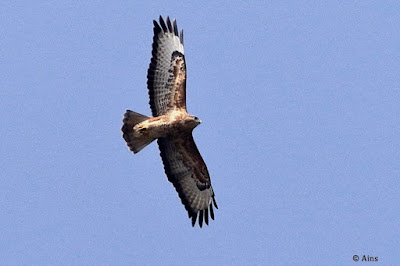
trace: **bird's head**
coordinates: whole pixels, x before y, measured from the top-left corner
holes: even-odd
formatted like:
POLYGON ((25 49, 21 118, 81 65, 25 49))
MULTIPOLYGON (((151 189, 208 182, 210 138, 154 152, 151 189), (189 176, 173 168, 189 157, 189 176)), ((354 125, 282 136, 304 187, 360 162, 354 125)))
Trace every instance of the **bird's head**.
POLYGON ((194 128, 201 123, 201 121, 198 117, 194 116, 191 115, 190 118, 190 124, 194 125, 193 126, 193 128, 194 128))
POLYGON ((200 124, 201 122, 201 121, 198 117, 194 116, 193 117, 193 118, 196 123, 196 124, 200 124))

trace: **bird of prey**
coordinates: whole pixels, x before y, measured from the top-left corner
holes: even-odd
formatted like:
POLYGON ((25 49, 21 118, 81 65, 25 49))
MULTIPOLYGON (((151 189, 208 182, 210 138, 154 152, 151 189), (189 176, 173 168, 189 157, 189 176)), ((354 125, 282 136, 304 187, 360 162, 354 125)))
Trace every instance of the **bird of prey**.
POLYGON ((194 226, 198 217, 199 226, 202 227, 203 219, 208 226, 209 216, 214 219, 213 206, 218 209, 208 170, 197 148, 192 135, 192 131, 201 121, 197 117, 187 113, 186 104, 186 67, 183 43, 183 29, 179 34, 176 19, 171 23, 170 18, 166 17, 166 21, 160 16, 158 24, 154 19, 154 34, 152 48, 152 56, 147 75, 147 85, 149 93, 152 118, 129 110, 124 114, 122 130, 124 139, 132 152, 137 153, 154 140, 157 139, 165 172, 169 180, 174 186, 194 226))

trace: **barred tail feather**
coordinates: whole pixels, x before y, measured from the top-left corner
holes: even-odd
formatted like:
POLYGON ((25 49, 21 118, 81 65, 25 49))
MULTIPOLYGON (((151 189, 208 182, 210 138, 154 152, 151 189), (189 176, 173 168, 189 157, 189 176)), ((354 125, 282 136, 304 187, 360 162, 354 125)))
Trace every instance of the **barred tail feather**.
POLYGON ((134 112, 128 109, 124 115, 123 124, 121 129, 123 133, 123 137, 127 143, 128 147, 135 153, 137 153, 154 140, 154 139, 145 135, 139 134, 135 131, 134 126, 150 118, 150 117, 134 112))

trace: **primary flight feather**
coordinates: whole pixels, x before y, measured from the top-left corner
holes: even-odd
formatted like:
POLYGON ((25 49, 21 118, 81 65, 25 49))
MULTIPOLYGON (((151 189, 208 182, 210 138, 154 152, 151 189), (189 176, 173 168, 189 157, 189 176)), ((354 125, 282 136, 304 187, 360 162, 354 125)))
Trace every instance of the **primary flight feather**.
POLYGON ((213 206, 218 209, 208 170, 197 148, 192 135, 193 129, 201 123, 198 118, 187 113, 186 104, 186 67, 183 44, 183 30, 179 34, 176 19, 171 23, 168 16, 165 22, 160 15, 159 22, 154 21, 154 33, 152 49, 152 56, 147 75, 147 85, 149 93, 152 118, 129 110, 127 110, 124 116, 122 129, 123 137, 131 151, 136 153, 156 139, 159 145, 160 153, 168 179, 174 186, 194 226, 198 216, 199 226, 202 227, 203 219, 208 226, 209 216, 214 219, 213 206))

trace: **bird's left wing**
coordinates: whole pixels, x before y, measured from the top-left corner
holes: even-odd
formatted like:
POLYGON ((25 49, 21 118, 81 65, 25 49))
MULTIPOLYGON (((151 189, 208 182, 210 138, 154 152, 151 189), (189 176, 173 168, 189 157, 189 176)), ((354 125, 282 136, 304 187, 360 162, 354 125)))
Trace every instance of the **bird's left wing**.
POLYGON ((212 219, 214 219, 213 205, 217 208, 215 197, 208 171, 206 166, 198 150, 191 133, 184 133, 183 135, 167 138, 159 138, 158 141, 161 156, 164 164, 164 168, 170 182, 172 182, 187 211, 189 216, 192 220, 193 227, 196 222, 197 216, 199 216, 199 224, 201 228, 204 220, 208 226, 209 216, 209 212, 212 219))
POLYGON ((159 24, 154 20, 154 32, 151 62, 149 66, 147 78, 148 78, 147 84, 149 92, 151 110, 154 117, 162 115, 173 109, 186 109, 186 66, 183 45, 183 30, 179 35, 176 20, 171 23, 169 17, 164 21, 160 15, 159 24))

